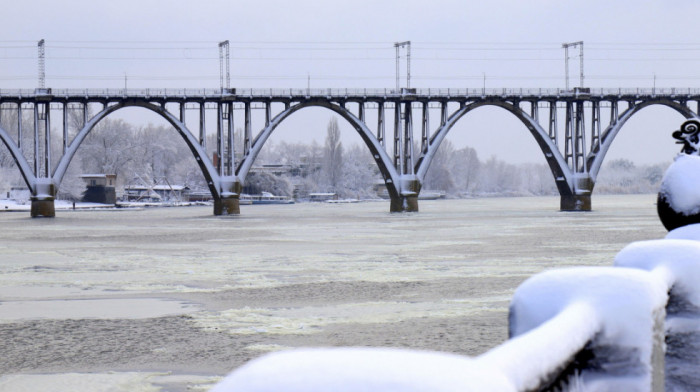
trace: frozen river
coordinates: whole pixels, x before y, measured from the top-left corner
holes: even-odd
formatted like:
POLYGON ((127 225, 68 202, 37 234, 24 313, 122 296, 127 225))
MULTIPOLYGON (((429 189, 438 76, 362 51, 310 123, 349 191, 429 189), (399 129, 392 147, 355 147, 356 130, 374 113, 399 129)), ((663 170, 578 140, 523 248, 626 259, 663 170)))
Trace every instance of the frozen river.
POLYGON ((507 336, 507 306, 514 289, 526 278, 545 269, 584 265, 611 265, 614 255, 631 241, 660 238, 666 234, 655 213, 655 195, 594 196, 593 213, 558 212, 559 197, 421 201, 419 214, 389 214, 388 202, 244 206, 240 216, 213 217, 211 207, 160 208, 140 210, 92 211, 58 211, 55 219, 30 219, 27 213, 0 213, 0 391, 38 390, 39 385, 52 385, 52 390, 133 391, 205 389, 220 376, 264 352, 288 347, 354 345, 410 347, 477 355, 503 342, 507 336))

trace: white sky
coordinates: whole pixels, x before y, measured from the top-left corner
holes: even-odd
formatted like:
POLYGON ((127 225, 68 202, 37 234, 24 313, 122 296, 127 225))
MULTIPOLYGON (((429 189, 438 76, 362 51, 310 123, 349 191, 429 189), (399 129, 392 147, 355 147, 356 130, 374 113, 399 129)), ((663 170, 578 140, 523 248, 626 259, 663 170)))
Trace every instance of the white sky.
MULTIPOLYGON (((696 38, 700 2, 692 0, 656 1, 599 0, 575 1, 548 0, 432 1, 300 1, 183 1, 179 0, 61 1, 5 0, 0 15, 0 89, 33 88, 37 86, 36 41, 46 39, 46 85, 53 88, 123 88, 126 76, 129 88, 219 88, 218 41, 231 41, 231 86, 241 88, 306 88, 309 76, 311 88, 393 88, 395 84, 394 42, 412 40, 411 87, 429 88, 492 88, 564 88, 564 42, 585 41, 585 83, 586 87, 700 88, 700 39, 696 38)), ((483 160, 494 154, 507 162, 545 162, 525 127, 501 109, 482 108, 466 116, 447 137, 457 146, 473 145, 483 160)), ((612 148, 608 159, 626 157, 637 162, 667 162, 679 150, 669 135, 684 119, 668 108, 646 108, 629 122, 612 148)), ((315 139, 322 143, 330 111, 308 109, 292 116, 273 136, 273 140, 309 141, 315 139)), ((578 49, 570 50, 570 85, 578 85, 578 49)), ((360 142, 347 123, 340 121, 347 143, 360 142)), ((155 117, 144 115, 139 121, 158 121, 155 117)), ((437 115, 433 115, 433 128, 437 123, 437 115)), ((405 63, 400 70, 405 78, 405 63)))

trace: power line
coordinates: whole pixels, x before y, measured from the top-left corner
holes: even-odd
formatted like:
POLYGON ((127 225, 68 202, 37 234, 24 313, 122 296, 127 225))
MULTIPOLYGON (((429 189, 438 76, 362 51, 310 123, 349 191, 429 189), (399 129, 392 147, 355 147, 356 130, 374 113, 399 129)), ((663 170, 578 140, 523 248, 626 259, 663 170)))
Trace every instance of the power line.
MULTIPOLYGON (((185 76, 171 75, 129 75, 130 80, 218 80, 220 75, 189 75, 185 76)), ((355 76, 351 75, 316 75, 314 79, 329 80, 344 80, 348 79, 357 80, 393 80, 394 75, 355 76)), ((123 80, 123 75, 52 75, 47 76, 52 79, 69 80, 123 80)), ((484 75, 456 75, 412 75, 412 79, 421 80, 481 80, 484 75)), ((489 79, 496 80, 558 80, 561 76, 555 75, 489 75, 489 79)), ((306 80, 308 74, 300 74, 296 75, 237 75, 237 79, 270 80, 306 80)), ((645 80, 650 79, 652 75, 633 75, 593 74, 586 77, 592 79, 610 79, 645 80)), ((700 75, 670 75, 666 76, 657 74, 658 79, 674 80, 695 79, 700 79, 700 75)), ((34 79, 36 75, 15 75, 0 77, 0 80, 34 79)))

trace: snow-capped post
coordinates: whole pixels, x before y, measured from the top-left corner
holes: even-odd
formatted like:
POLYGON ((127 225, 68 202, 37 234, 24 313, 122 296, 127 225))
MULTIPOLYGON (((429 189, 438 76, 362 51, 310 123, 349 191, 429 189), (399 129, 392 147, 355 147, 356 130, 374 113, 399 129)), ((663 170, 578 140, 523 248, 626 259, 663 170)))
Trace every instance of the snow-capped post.
POLYGON ((700 288, 697 283, 700 279, 700 244, 698 235, 700 231, 697 224, 674 230, 663 240, 642 241, 633 243, 624 248, 615 258, 615 266, 634 268, 650 271, 661 282, 668 293, 668 300, 666 305, 665 334, 666 349, 665 358, 665 386, 668 391, 683 390, 700 390, 700 375, 696 372, 700 365, 700 288))
POLYGON ((561 270, 553 270, 538 274, 524 282, 516 291, 511 302, 509 318, 510 340, 477 358, 479 364, 488 368, 496 368, 505 374, 518 391, 564 390, 567 385, 573 390, 636 391, 663 391, 663 326, 666 298, 665 285, 648 272, 634 269, 606 267, 580 267, 561 270))
POLYGON ((657 201, 657 209, 659 217, 666 229, 670 231, 682 226, 700 223, 700 171, 700 142, 699 138, 700 128, 700 122, 695 118, 682 123, 680 130, 675 131, 672 135, 683 147, 681 152, 667 170, 663 178, 657 201))

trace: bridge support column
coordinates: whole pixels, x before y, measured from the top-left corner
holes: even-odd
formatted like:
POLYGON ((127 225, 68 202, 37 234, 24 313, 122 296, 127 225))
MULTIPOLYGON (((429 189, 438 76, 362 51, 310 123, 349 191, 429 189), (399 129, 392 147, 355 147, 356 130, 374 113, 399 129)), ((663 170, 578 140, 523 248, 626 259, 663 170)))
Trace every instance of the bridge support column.
POLYGON ((591 211, 591 194, 585 195, 562 195, 561 198, 560 211, 591 211))
POLYGON ((398 197, 391 197, 390 212, 419 212, 418 203, 418 196, 422 185, 415 175, 404 175, 401 181, 399 193, 398 197))
POLYGON ((561 194, 561 198, 560 211, 591 211, 592 209, 591 197, 594 185, 593 179, 586 175, 575 178, 575 185, 572 194, 561 194))
POLYGON ((242 185, 238 179, 231 177, 223 177, 221 183, 221 188, 220 197, 214 197, 214 215, 236 215, 240 214, 240 194, 242 189, 242 185))
POLYGON ((31 196, 31 217, 55 217, 55 207, 54 202, 56 191, 55 187, 51 179, 42 178, 37 180, 37 184, 35 186, 36 193, 31 196))

